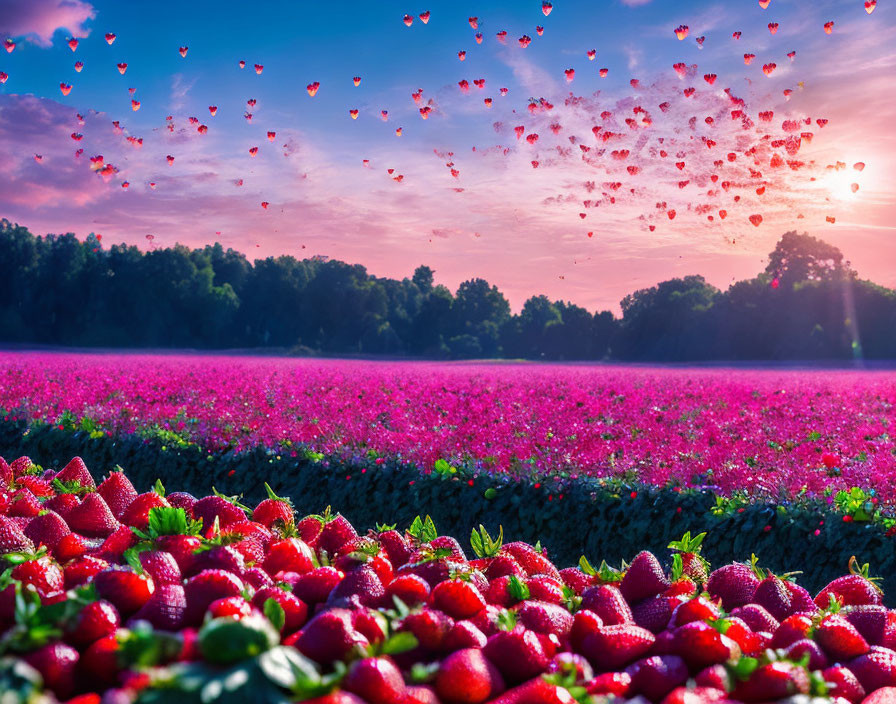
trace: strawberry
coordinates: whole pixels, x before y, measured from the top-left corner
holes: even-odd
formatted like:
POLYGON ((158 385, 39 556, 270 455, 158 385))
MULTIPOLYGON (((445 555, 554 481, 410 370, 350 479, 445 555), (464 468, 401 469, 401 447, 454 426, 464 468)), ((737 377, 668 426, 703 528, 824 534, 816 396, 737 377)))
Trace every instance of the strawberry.
POLYGON ((591 610, 601 618, 605 625, 633 624, 634 620, 631 609, 621 592, 616 586, 608 585, 598 585, 585 590, 582 596, 581 608, 591 610))
POLYGON ((483 650, 484 654, 499 671, 508 684, 517 684, 537 676, 545 671, 554 653, 545 649, 545 640, 539 638, 538 634, 521 626, 518 626, 509 631, 499 631, 489 638, 483 650))
POLYGON ((329 565, 316 568, 301 575, 293 584, 293 593, 305 603, 310 605, 325 602, 334 588, 345 575, 329 565))
POLYGON ((61 470, 54 477, 63 482, 76 482, 83 487, 88 487, 95 490, 96 485, 92 476, 86 466, 81 457, 76 456, 61 470))
POLYGON ((679 603, 678 601, 662 595, 659 595, 642 600, 631 609, 634 621, 637 625, 657 634, 664 630, 673 616, 673 610, 679 603))
POLYGON ((64 585, 67 590, 86 583, 93 579, 95 575, 104 570, 109 566, 108 562, 99 558, 86 555, 74 559, 64 567, 64 585))
POLYGON ((790 594, 791 604, 791 613, 799 613, 816 614, 820 609, 815 603, 811 595, 805 588, 793 581, 789 580, 784 580, 785 587, 790 594))
POLYGON ((694 679, 695 683, 698 687, 711 687, 725 692, 729 691, 733 686, 733 681, 731 672, 722 664, 716 664, 708 667, 698 672, 694 679))
POLYGON ((631 605, 665 591, 670 585, 657 558, 651 552, 641 551, 632 561, 619 585, 620 590, 627 602, 631 605))
POLYGON ((765 608, 756 604, 747 604, 735 608, 731 611, 731 615, 739 617, 754 631, 766 631, 771 633, 775 633, 779 627, 779 621, 772 616, 765 608))
POLYGON ((30 585, 43 598, 61 592, 64 588, 64 575, 60 567, 49 558, 38 553, 34 558, 28 559, 13 567, 10 576, 25 586, 30 585))
POLYGON ((556 604, 565 604, 568 598, 564 592, 565 584, 561 580, 545 575, 537 575, 526 580, 526 586, 530 593, 530 598, 538 600, 550 602, 556 604))
POLYGON ((80 503, 80 500, 75 493, 59 493, 47 499, 43 504, 43 509, 54 511, 60 515, 63 519, 67 520, 68 516, 72 509, 80 503))
POLYGON ((28 472, 35 464, 28 456, 21 456, 13 461, 10 465, 14 478, 18 478, 28 473, 28 472))
POLYGON ((14 521, 4 516, 0 515, 0 554, 4 554, 12 552, 32 552, 34 549, 34 545, 31 540, 14 521))
POLYGON ((387 529, 378 533, 376 537, 379 542, 385 551, 390 562, 396 569, 406 563, 413 552, 406 538, 396 530, 392 529, 387 529))
POLYGON ((483 648, 487 642, 487 637, 472 621, 464 620, 456 622, 450 629, 443 640, 442 647, 445 652, 452 652, 468 648, 483 648))
POLYGON ((243 580, 246 585, 256 590, 266 586, 272 586, 274 583, 271 577, 260 568, 254 567, 252 568, 247 568, 242 577, 243 580))
POLYGON ((211 569, 200 572, 186 581, 185 592, 187 603, 186 622, 190 625, 199 625, 209 605, 214 601, 221 598, 240 595, 244 587, 242 581, 235 575, 224 570, 216 569, 211 569))
POLYGON ((381 581, 374 570, 365 564, 358 568, 349 572, 331 592, 327 600, 327 605, 363 605, 375 607, 383 604, 386 593, 381 581))
POLYGON ((754 601, 765 608, 770 614, 780 621, 793 613, 791 591, 787 588, 785 581, 774 575, 770 574, 757 586, 754 596, 754 601))
POLYGON ((282 608, 285 618, 280 630, 282 633, 289 634, 296 632, 304 625, 308 617, 308 606, 294 594, 273 586, 259 589, 252 598, 252 605, 261 611, 264 611, 267 600, 272 599, 282 608))
POLYGON ((404 574, 396 577, 391 581, 387 587, 387 597, 395 597, 399 599, 408 606, 413 606, 427 601, 431 591, 428 583, 421 577, 415 574, 404 574))
POLYGON ((623 667, 643 657, 651 648, 655 641, 655 637, 650 631, 632 624, 606 625, 584 636, 579 651, 585 656, 598 673, 623 667))
POLYGON ((808 694, 810 690, 810 682, 808 674, 804 668, 789 662, 779 661, 762 665, 755 670, 746 681, 738 683, 734 690, 732 698, 739 701, 750 702, 765 702, 789 697, 798 694, 808 694))
POLYGON ((569 635, 570 643, 574 651, 579 652, 582 643, 586 635, 597 632, 604 624, 600 617, 592 611, 585 609, 581 609, 575 613, 569 635))
POLYGON ((252 605, 241 596, 233 596, 219 599, 212 602, 208 608, 207 613, 210 618, 218 618, 227 617, 239 620, 249 615, 253 612, 252 605))
POLYGON ((813 620, 808 616, 804 614, 795 614, 788 617, 782 621, 777 629, 773 631, 774 634, 771 643, 772 648, 785 648, 794 642, 810 637, 810 632, 814 625, 813 620))
POLYGON ((321 665, 343 660, 351 652, 360 648, 366 648, 370 642, 353 627, 351 610, 336 608, 318 614, 307 623, 301 631, 297 632, 296 637, 284 642, 287 645, 294 645, 303 654, 321 665))
POLYGON ((841 665, 837 665, 826 668, 822 673, 824 680, 829 686, 827 694, 831 697, 842 697, 853 704, 857 704, 865 698, 866 692, 852 671, 841 665))
POLYGON ((323 528, 323 518, 318 515, 312 515, 302 518, 296 525, 296 532, 298 537, 316 550, 318 540, 323 528))
POLYGON ((201 539, 195 536, 183 535, 166 535, 158 537, 155 541, 156 547, 160 550, 168 552, 172 555, 177 563, 181 573, 191 573, 197 558, 195 554, 202 544, 201 539))
POLYGON ((631 675, 631 686, 630 693, 643 695, 653 702, 659 701, 668 693, 688 680, 689 674, 688 666, 682 658, 674 655, 660 655, 642 659, 630 666, 625 671, 631 675))
POLYGON ((896 652, 887 648, 872 645, 869 652, 845 664, 855 674, 865 691, 869 692, 884 687, 896 686, 896 652))
POLYGON ((118 677, 119 665, 118 659, 121 648, 116 633, 100 638, 89 646, 83 653, 78 664, 84 680, 89 681, 93 687, 108 687, 114 685, 118 677))
POLYGON ((35 546, 44 545, 51 551, 55 549, 62 538, 70 534, 71 530, 62 517, 52 511, 46 511, 31 520, 24 531, 26 536, 31 539, 35 546))
POLYGON ((869 651, 869 645, 854 626, 844 617, 844 616, 835 613, 826 615, 815 629, 814 638, 832 660, 843 662, 863 655, 869 651))
POLYGON ((803 639, 794 642, 784 649, 784 654, 786 658, 794 662, 801 662, 806 661, 806 665, 810 671, 822 670, 830 664, 827 656, 818 643, 812 640, 803 639))
POLYGON ((187 608, 187 601, 184 587, 179 584, 162 584, 157 586, 149 598, 133 616, 133 620, 145 620, 152 624, 154 628, 169 631, 180 631, 185 625, 185 619, 187 608))
POLYGON ((13 483, 13 470, 3 457, 0 457, 0 489, 8 488, 13 483))
POLYGON ((441 662, 435 683, 436 692, 441 700, 447 704, 480 704, 500 694, 505 688, 502 676, 481 650, 470 648, 454 651, 441 662))
POLYGON ((42 507, 36 496, 27 488, 17 490, 12 496, 11 501, 7 510, 7 515, 11 517, 25 517, 32 518, 38 515, 42 509, 42 507))
POLYGON ((398 626, 398 630, 411 632, 416 638, 421 648, 431 651, 437 651, 442 649, 444 640, 454 624, 454 620, 448 615, 436 610, 425 607, 421 610, 412 612, 401 620, 398 626))
POLYGON ((155 586, 150 576, 143 573, 138 573, 129 567, 113 565, 94 576, 93 582, 100 597, 112 603, 122 616, 128 616, 134 613, 147 602, 155 590, 155 586))
POLYGON ((723 608, 728 611, 753 601, 755 592, 760 583, 753 566, 741 563, 732 563, 715 570, 710 574, 706 584, 706 590, 711 597, 721 599, 723 608))
POLYGON ((705 597, 698 596, 678 605, 675 609, 672 617, 674 626, 680 626, 693 621, 713 621, 719 619, 721 615, 719 608, 705 597))
POLYGON ((75 674, 79 656, 78 652, 70 646, 60 642, 55 642, 46 645, 24 656, 24 660, 39 672, 43 680, 44 686, 51 690, 62 699, 67 699, 73 694, 75 687, 75 674))
POLYGON ((477 588, 467 581, 456 579, 440 583, 432 590, 431 599, 432 605, 456 619, 470 618, 480 611, 486 604, 485 600, 477 588))
POLYGON ((67 627, 65 634, 69 643, 83 650, 87 646, 99 639, 115 632, 120 625, 120 617, 117 610, 109 601, 99 600, 87 604, 81 610, 71 625, 67 627))
POLYGON ((228 571, 241 577, 245 570, 245 560, 242 554, 233 545, 204 545, 195 555, 195 560, 187 574, 190 577, 202 571, 215 569, 228 571))
POLYGON ((195 519, 194 508, 197 499, 192 494, 185 492, 173 492, 166 494, 166 499, 172 507, 179 508, 183 508, 190 519, 195 519))
POLYGON ((523 542, 512 542, 503 545, 499 554, 511 556, 516 560, 529 577, 540 574, 544 574, 561 580, 558 569, 541 553, 532 546, 523 542))
POLYGON ((709 570, 709 564, 700 553, 702 543, 707 533, 700 533, 692 538, 689 530, 679 541, 674 541, 669 544, 668 548, 676 551, 675 555, 673 572, 688 577, 698 584, 704 584, 708 578, 709 570))
POLYGON ((102 497, 96 493, 91 493, 86 496, 79 505, 72 509, 67 520, 72 530, 87 537, 109 537, 120 525, 102 497))
POLYGON ((268 552, 261 567, 272 576, 282 571, 288 571, 303 574, 314 568, 314 555, 310 547, 299 538, 286 538, 272 541, 269 547, 268 552))
POLYGON ((887 631, 888 623, 888 611, 884 606, 872 605, 861 605, 859 606, 848 606, 840 612, 859 632, 869 645, 882 645, 887 631))
POLYGON ((140 563, 144 571, 150 576, 157 587, 166 584, 182 585, 182 573, 173 555, 167 551, 146 550, 139 553, 140 563))
POLYGON ((389 657, 372 657, 359 660, 352 665, 341 684, 344 689, 358 695, 371 704, 393 704, 404 699, 406 692, 405 683, 400 671, 389 657))
POLYGON ((400 704, 444 704, 439 698, 434 689, 428 685, 409 685, 406 689, 405 699, 400 704))
POLYGON ((97 487, 97 492, 106 502, 116 519, 121 520, 125 510, 137 496, 136 490, 123 472, 117 471, 112 473, 97 487))
POLYGON ((575 568, 564 568, 559 571, 562 580, 565 585, 573 590, 577 596, 581 596, 585 589, 591 586, 595 583, 594 577, 585 573, 581 569, 575 568))
POLYGON ((282 526, 294 525, 294 516, 291 501, 277 496, 271 488, 269 484, 265 482, 264 486, 269 497, 258 504, 252 514, 252 520, 261 524, 268 528, 272 528, 278 521, 282 526))
POLYGON ((631 675, 625 672, 606 672, 596 676, 588 683, 587 692, 594 695, 625 698, 631 687, 631 675))
POLYGON ((528 600, 521 603, 514 609, 520 623, 528 629, 541 634, 549 635, 553 634, 562 640, 569 635, 573 625, 574 618, 565 607, 553 603, 535 600, 528 600))
POLYGON ((525 571, 519 563, 514 558, 509 555, 498 555, 483 562, 487 563, 484 570, 485 575, 489 580, 493 580, 499 577, 512 575, 522 578, 527 576, 525 571))
POLYGON ((734 640, 722 634, 710 625, 701 621, 695 621, 679 627, 674 631, 671 645, 674 653, 684 658, 689 666, 697 670, 718 663, 722 663, 739 658, 741 654, 739 646, 734 640))
POLYGON ((19 487, 29 489, 37 498, 47 498, 53 496, 55 492, 49 480, 35 476, 27 475, 19 478, 16 483, 19 487))
POLYGON ((818 607, 823 609, 828 607, 832 598, 842 605, 852 606, 865 605, 882 605, 882 591, 868 575, 869 567, 868 563, 860 567, 854 555, 849 562, 849 568, 850 574, 836 578, 820 591, 813 601, 818 607))
POLYGON ((342 516, 338 513, 335 517, 331 517, 326 511, 323 517, 324 523, 317 542, 317 548, 325 551, 327 555, 335 555, 342 546, 349 541, 358 537, 354 527, 342 516))
POLYGON ((729 699, 725 691, 714 687, 702 686, 695 687, 678 687, 671 692, 662 700, 661 704, 711 704, 714 702, 727 702, 729 699))
POLYGON ((155 491, 150 491, 136 496, 122 513, 120 520, 125 525, 145 531, 149 525, 149 513, 151 509, 159 507, 169 507, 170 505, 165 498, 161 496, 155 491))

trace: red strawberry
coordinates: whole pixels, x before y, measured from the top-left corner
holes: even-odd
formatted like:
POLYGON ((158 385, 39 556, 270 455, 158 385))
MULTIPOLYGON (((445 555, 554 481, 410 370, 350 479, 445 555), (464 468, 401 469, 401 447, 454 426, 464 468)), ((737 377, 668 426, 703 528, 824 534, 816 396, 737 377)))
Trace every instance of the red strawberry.
POLYGON ((300 520, 296 525, 297 536, 315 550, 323 527, 323 520, 321 516, 315 515, 307 516, 300 520))
POLYGON ((10 465, 14 477, 18 478, 26 474, 28 471, 34 464, 30 458, 26 456, 21 456, 13 461, 10 465))
POLYGON ((739 701, 750 702, 764 702, 782 699, 798 694, 808 694, 810 690, 810 683, 808 674, 804 668, 789 662, 779 661, 760 666, 750 676, 748 680, 739 683, 735 688, 732 698, 739 701))
POLYGON ((521 603, 514 609, 520 623, 528 629, 546 635, 554 635, 561 639, 569 635, 573 625, 574 618, 565 607, 553 603, 535 600, 528 600, 521 603))
POLYGON ((45 556, 41 556, 23 562, 15 566, 11 572, 11 577, 26 586, 30 584, 42 598, 61 592, 64 588, 64 575, 59 566, 45 556))
POLYGON ((210 618, 220 618, 227 617, 239 620, 248 616, 253 613, 252 605, 241 596, 236 596, 219 599, 211 603, 207 611, 210 618))
POLYGON ((140 552, 139 557, 142 568, 152 579, 156 587, 167 584, 182 585, 182 573, 173 555, 167 551, 148 550, 140 552))
POLYGON ((117 638, 117 634, 112 634, 97 640, 86 649, 79 660, 79 668, 85 679, 95 687, 108 687, 114 685, 118 677, 119 665, 118 660, 119 652, 121 647, 117 638))
POLYGON ((75 674, 79 656, 77 651, 70 646, 60 642, 48 644, 24 656, 24 660, 38 671, 42 676, 44 685, 62 699, 67 699, 73 694, 75 687, 75 674))
POLYGON ((323 526, 317 542, 317 547, 326 551, 327 555, 334 556, 345 543, 358 537, 354 528, 342 515, 338 514, 326 522, 323 526))
POLYGON ((777 630, 772 631, 774 634, 771 643, 771 647, 776 648, 785 648, 797 641, 808 638, 814 624, 811 618, 804 614, 795 614, 783 620, 777 630))
POLYGON ((178 565, 182 573, 191 573, 197 558, 195 553, 202 544, 202 540, 196 536, 178 535, 165 535, 156 539, 155 543, 157 548, 170 553, 174 558, 178 565))
POLYGON ((814 671, 823 669, 829 665, 829 661, 827 656, 818 643, 812 640, 805 639, 796 641, 787 647, 784 651, 786 658, 794 662, 801 662, 806 659, 809 670, 814 671))
POLYGON ((97 492, 106 502, 116 519, 121 520, 124 512, 133 500, 137 497, 137 493, 132 484, 122 472, 111 472, 107 478, 97 487, 97 492))
POLYGON ((43 504, 44 509, 54 511, 60 515, 63 519, 67 520, 68 516, 72 509, 80 503, 80 500, 76 494, 70 493, 60 493, 46 500, 43 504))
POLYGON ((301 575, 293 584, 293 593, 301 600, 310 605, 325 602, 332 591, 345 575, 329 565, 311 570, 301 575))
POLYGON ((68 523, 72 530, 87 537, 109 537, 120 525, 102 497, 96 493, 91 493, 86 496, 79 505, 72 509, 68 517, 68 523))
POLYGON ((123 524, 145 531, 148 527, 149 519, 149 511, 153 508, 170 506, 167 500, 154 491, 150 491, 138 495, 128 504, 127 508, 123 511, 120 519, 123 524))
POLYGON ((530 598, 532 599, 550 602, 556 604, 564 604, 566 600, 563 581, 555 578, 544 575, 537 575, 526 580, 525 584, 530 593, 530 598))
POLYGON ((420 576, 413 574, 404 574, 396 577, 390 582, 387 588, 387 596, 392 597, 396 597, 409 606, 413 606, 427 601, 431 590, 428 583, 420 576))
POLYGON ((195 554, 196 559, 188 572, 189 577, 202 571, 215 569, 224 570, 240 576, 245 572, 245 560, 242 554, 233 545, 214 545, 208 549, 204 549, 195 554))
POLYGON ((53 496, 55 492, 49 480, 39 477, 30 475, 26 475, 17 480, 17 485, 23 488, 30 490, 36 497, 43 498, 47 498, 53 496))
POLYGON ((162 584, 155 588, 151 596, 133 616, 134 620, 145 620, 152 624, 154 628, 169 631, 181 631, 185 625, 185 617, 187 609, 187 601, 184 587, 179 584, 162 584))
POLYGON ((585 590, 582 596, 581 608, 591 610, 601 618, 605 625, 617 625, 629 623, 634 623, 633 612, 617 586, 607 585, 598 585, 585 590))
MULTIPOLYGON (((498 555, 492 558, 488 558, 482 562, 487 563, 484 570, 486 576, 490 581, 500 577, 512 575, 522 578, 527 576, 526 572, 512 556, 508 555, 498 555)), ((480 563, 477 559, 476 563, 480 563)))
POLYGON ((688 666, 682 658, 674 655, 662 655, 645 658, 628 667, 626 671, 631 675, 631 694, 641 694, 654 702, 661 700, 668 693, 688 680, 689 674, 688 666))
POLYGON ((570 642, 574 651, 579 652, 582 643, 586 635, 597 632, 604 624, 600 617, 592 611, 585 609, 581 609, 574 614, 573 623, 569 634, 570 642))
POLYGON ((648 652, 655 641, 655 637, 650 631, 632 624, 607 625, 585 636, 580 647, 581 654, 585 656, 598 673, 623 667, 641 658, 648 652))
POLYGON ((681 656, 687 661, 689 666, 697 670, 718 663, 722 663, 739 658, 741 654, 740 649, 735 641, 722 634, 706 623, 699 621, 695 621, 679 627, 673 632, 672 646, 673 652, 681 656))
POLYGON ((509 555, 515 559, 520 565, 529 577, 539 574, 544 574, 553 577, 557 579, 561 579, 559 572, 546 556, 539 552, 532 546, 523 542, 513 542, 504 544, 501 548, 500 554, 509 555))
POLYGON ((411 685, 406 688, 406 693, 405 698, 401 704, 443 704, 433 688, 428 685, 411 685))
POLYGON ((13 481, 13 470, 3 457, 0 457, 0 490, 9 487, 13 481))
POLYGON ((97 488, 93 478, 82 459, 76 456, 61 470, 54 477, 64 482, 78 482, 82 487, 97 488))
POLYGON ((93 552, 98 556, 111 561, 119 561, 126 550, 135 545, 137 541, 137 537, 128 526, 122 525, 106 538, 100 546, 93 552))
POLYGON ((264 500, 257 505, 252 515, 252 520, 262 524, 268 528, 273 527, 276 522, 280 522, 283 526, 294 524, 294 516, 291 502, 287 499, 281 498, 274 493, 269 484, 265 483, 264 485, 269 498, 264 500))
POLYGON ((244 587, 242 581, 235 575, 224 570, 216 569, 202 571, 187 581, 185 585, 185 591, 187 602, 187 610, 185 618, 188 625, 199 625, 209 605, 214 601, 221 598, 240 595, 244 587))
POLYGON ((58 514, 52 511, 46 511, 30 521, 24 532, 27 537, 37 546, 44 545, 51 551, 55 549, 61 539, 71 533, 68 525, 58 514))
POLYGON ((115 632, 120 625, 120 617, 116 609, 109 601, 99 600, 88 604, 82 608, 74 622, 66 631, 66 639, 73 645, 82 649, 99 639, 115 632))
POLYGON ((95 557, 85 555, 77 558, 73 561, 68 563, 64 569, 64 584, 66 589, 70 589, 88 582, 97 574, 107 568, 110 564, 106 561, 95 557))
POLYGON ((848 663, 847 667, 855 674, 865 691, 869 692, 884 687, 896 686, 896 652, 887 648, 873 645, 867 653, 848 663))
POLYGON ((447 704, 480 704, 500 694, 505 688, 501 674, 479 649, 469 648, 455 651, 441 662, 435 684, 436 691, 440 699, 447 704))
POLYGON ((320 613, 309 621, 299 633, 284 644, 293 645, 304 655, 321 664, 327 664, 342 660, 351 652, 358 648, 366 648, 370 642, 355 629, 352 620, 352 611, 336 608, 320 613))
POLYGON ((791 592, 779 577, 769 574, 757 587, 754 596, 754 601, 765 608, 770 614, 780 621, 793 613, 791 592))
POLYGON ((457 579, 439 583, 432 591, 431 597, 433 606, 441 610, 456 619, 465 619, 473 616, 485 607, 486 603, 479 590, 468 581, 457 579))
POLYGON ((733 686, 732 675, 724 665, 716 664, 703 669, 694 678, 696 684, 700 687, 711 687, 725 692, 729 691, 733 686))
POLYGON ((706 686, 699 686, 697 687, 679 687, 672 691, 662 700, 661 704, 711 704, 714 702, 727 702, 729 699, 725 690, 706 686))
POLYGON ((267 556, 262 564, 263 569, 272 576, 282 571, 295 572, 302 575, 314 568, 314 554, 308 545, 298 538, 285 538, 278 540, 272 541, 269 547, 267 556))
POLYGON ((114 565, 99 573, 94 576, 93 582, 100 597, 112 603, 122 616, 128 616, 134 613, 147 602, 155 590, 155 586, 148 574, 139 574, 128 567, 114 565))
POLYGON ((517 626, 512 631, 500 631, 489 637, 483 652, 499 671, 508 684, 517 684, 537 676, 544 672, 554 654, 552 646, 548 651, 545 647, 546 639, 539 638, 538 634, 521 626, 517 626))
POLYGON ((842 697, 853 704, 857 704, 865 698, 866 692, 852 671, 841 665, 835 665, 824 670, 822 673, 824 680, 829 686, 827 694, 831 697, 842 697))
POLYGON ((626 697, 631 687, 631 676, 625 672, 608 672, 596 675, 588 684, 587 690, 589 694, 620 697, 626 697))
POLYGON ((680 602, 662 595, 658 595, 643 600, 636 604, 632 609, 634 621, 637 625, 645 628, 656 635, 665 629, 673 616, 673 608, 680 602))
POLYGON ((270 576, 260 568, 256 567, 251 568, 247 568, 242 577, 243 580, 246 585, 256 590, 266 586, 273 586, 274 582, 270 576))
POLYGON ((743 606, 734 608, 731 612, 731 616, 736 616, 740 618, 754 631, 766 631, 770 633, 775 633, 779 627, 779 621, 772 616, 765 608, 756 604, 748 604, 743 606))
POLYGON ((641 551, 633 560, 619 586, 620 590, 628 603, 633 605, 642 600, 656 595, 668 589, 669 583, 657 558, 651 552, 641 551))
POLYGON ((693 621, 710 621, 719 619, 721 615, 718 607, 706 598, 700 595, 681 604, 675 608, 673 619, 673 626, 680 626, 693 621))
POLYGON ((840 614, 829 614, 823 618, 815 629, 814 638, 832 660, 843 662, 863 655, 869 651, 869 645, 854 626, 840 614))
POLYGON ((850 574, 835 579, 819 592, 814 601, 819 608, 827 608, 832 597, 842 605, 882 605, 882 593, 880 589, 868 576, 868 564, 859 566, 854 555, 849 562, 850 574))
POLYGON ((585 590, 594 584, 594 577, 577 568, 564 568, 559 571, 564 584, 573 590, 580 597, 585 590))
POLYGON ((423 608, 419 611, 412 612, 403 619, 398 626, 398 630, 411 632, 417 639, 420 647, 432 651, 442 650, 444 640, 454 624, 454 620, 443 612, 427 608, 423 608))
POLYGON ((456 621, 444 638, 442 645, 445 652, 452 652, 468 648, 483 648, 487 642, 487 638, 483 632, 471 621, 466 620, 456 621))
POLYGON ((811 595, 806 589, 795 582, 788 580, 784 580, 785 587, 790 594, 791 602, 791 613, 801 613, 816 614, 819 610, 811 595))
POLYGON ((252 599, 252 604, 262 612, 268 599, 272 599, 284 610, 285 620, 281 633, 292 634, 304 625, 308 617, 308 606, 294 594, 277 587, 265 587, 257 591, 252 599))
POLYGON ((871 605, 847 606, 840 613, 854 626, 870 645, 882 645, 887 631, 888 623, 888 610, 883 606, 871 605))
POLYGON ((194 519, 195 515, 193 510, 197 499, 192 494, 185 492, 172 492, 167 494, 166 495, 166 499, 172 507, 179 508, 183 508, 189 518, 194 519))
POLYGON ((404 680, 399 670, 391 659, 387 657, 373 657, 362 659, 354 663, 340 685, 345 689, 358 695, 371 704, 393 704, 404 699, 406 692, 404 680))
POLYGON ((751 602, 760 581, 751 566, 743 563, 733 563, 712 571, 706 584, 706 591, 714 598, 720 598, 724 609, 728 611, 751 602))
POLYGON ((11 502, 7 510, 7 515, 11 517, 25 517, 32 518, 38 515, 42 509, 42 507, 36 496, 28 489, 18 489, 12 496, 11 502))
POLYGON ((374 570, 365 564, 358 568, 347 573, 341 581, 331 592, 327 600, 328 605, 362 605, 374 607, 382 605, 386 593, 381 581, 374 570))
POLYGON ((12 552, 30 552, 34 550, 34 546, 30 538, 29 539, 16 522, 4 516, 0 516, 0 554, 12 552))
POLYGON ((396 569, 406 563, 413 552, 405 537, 393 528, 379 533, 376 537, 384 549, 390 562, 396 569))

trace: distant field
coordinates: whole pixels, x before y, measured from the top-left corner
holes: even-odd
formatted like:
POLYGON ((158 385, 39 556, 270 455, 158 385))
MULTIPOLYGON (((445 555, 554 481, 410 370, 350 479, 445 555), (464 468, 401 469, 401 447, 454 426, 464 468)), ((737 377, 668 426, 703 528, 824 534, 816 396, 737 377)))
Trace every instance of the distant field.
POLYGON ((248 357, 0 352, 0 407, 6 416, 121 433, 151 434, 175 442, 191 442, 216 451, 261 445, 289 452, 302 445, 315 451, 353 456, 372 453, 430 467, 439 459, 527 477, 557 472, 603 476, 633 473, 644 482, 715 485, 725 492, 741 489, 777 497, 781 490, 821 494, 826 487, 874 487, 883 502, 896 499, 896 444, 890 430, 896 418, 896 375, 891 371, 733 369, 519 364, 388 362, 248 357))

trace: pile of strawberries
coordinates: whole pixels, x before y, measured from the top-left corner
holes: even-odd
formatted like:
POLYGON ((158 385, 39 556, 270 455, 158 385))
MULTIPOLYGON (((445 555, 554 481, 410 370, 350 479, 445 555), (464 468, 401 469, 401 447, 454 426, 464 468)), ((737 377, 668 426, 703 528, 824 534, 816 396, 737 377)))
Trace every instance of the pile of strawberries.
POLYGON ((891 701, 896 693, 896 612, 885 608, 879 588, 853 560, 849 574, 834 580, 814 598, 787 575, 775 576, 752 562, 730 564, 711 572, 699 552, 703 534, 672 543, 667 568, 651 553, 642 551, 620 569, 593 567, 583 557, 578 567, 557 569, 540 546, 494 538, 482 527, 471 534, 472 560, 454 537, 438 536, 430 518, 416 519, 405 532, 386 525, 360 536, 345 518, 329 513, 296 519, 289 501, 272 494, 252 509, 218 493, 200 498, 156 488, 139 494, 121 471, 111 472, 98 486, 79 457, 57 472, 45 471, 24 457, 9 464, 0 458, 0 694, 3 702, 65 701, 80 704, 140 702, 317 702, 321 704, 541 704, 619 699, 676 704, 826 700, 847 704, 891 701))

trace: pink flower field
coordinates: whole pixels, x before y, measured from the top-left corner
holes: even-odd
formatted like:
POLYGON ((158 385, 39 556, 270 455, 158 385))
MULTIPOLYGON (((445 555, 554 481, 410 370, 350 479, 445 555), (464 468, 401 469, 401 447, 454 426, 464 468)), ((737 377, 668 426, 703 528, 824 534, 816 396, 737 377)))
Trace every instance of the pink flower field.
POLYGON ((622 475, 653 484, 715 485, 725 492, 741 489, 777 497, 781 490, 819 494, 826 488, 873 487, 882 502, 896 499, 896 443, 889 432, 895 417, 896 381, 892 372, 678 369, 642 367, 352 361, 211 356, 117 355, 0 352, 0 407, 8 418, 51 423, 89 418, 100 430, 113 433, 162 432, 165 437, 197 444, 211 451, 241 451, 257 446, 293 453, 304 450, 344 456, 375 455, 431 469, 437 460, 493 472, 505 472, 527 478, 557 472, 596 476, 622 475))

